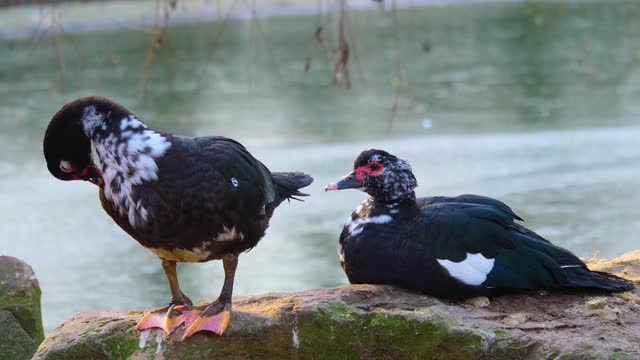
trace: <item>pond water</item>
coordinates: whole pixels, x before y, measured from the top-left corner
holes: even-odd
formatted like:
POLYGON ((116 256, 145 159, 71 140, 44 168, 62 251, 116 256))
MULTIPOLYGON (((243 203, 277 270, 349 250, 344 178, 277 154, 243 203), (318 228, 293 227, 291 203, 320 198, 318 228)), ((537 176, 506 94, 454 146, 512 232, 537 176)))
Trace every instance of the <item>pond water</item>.
MULTIPOLYGON (((240 258, 235 295, 331 286, 347 283, 336 257, 337 236, 345 219, 364 196, 360 192, 324 193, 323 186, 349 171, 355 156, 364 148, 382 148, 410 161, 419 180, 419 195, 475 193, 496 197, 510 204, 532 229, 581 256, 612 257, 640 247, 640 120, 640 2, 475 4, 402 9, 397 14, 400 42, 394 42, 393 13, 370 10, 350 13, 352 90, 331 86, 331 63, 313 38, 318 16, 261 18, 259 26, 245 21, 172 26, 151 69, 145 98, 140 96, 150 33, 134 29, 112 32, 59 35, 55 41, 45 37, 0 41, 0 228, 0 253, 21 257, 34 267, 43 289, 43 316, 48 331, 76 312, 91 310, 123 310, 165 305, 170 294, 158 260, 119 229, 101 209, 94 185, 57 181, 46 170, 40 145, 50 116, 64 103, 82 95, 101 94, 124 104, 155 129, 187 135, 224 135, 238 139, 273 171, 302 170, 316 178, 306 202, 281 205, 264 240, 253 250, 240 258), (396 118, 391 122, 397 45, 410 90, 403 90, 396 118)), ((179 266, 182 288, 193 298, 216 297, 224 279, 220 262, 179 266)), ((335 14, 324 28, 325 39, 335 38, 335 14)))

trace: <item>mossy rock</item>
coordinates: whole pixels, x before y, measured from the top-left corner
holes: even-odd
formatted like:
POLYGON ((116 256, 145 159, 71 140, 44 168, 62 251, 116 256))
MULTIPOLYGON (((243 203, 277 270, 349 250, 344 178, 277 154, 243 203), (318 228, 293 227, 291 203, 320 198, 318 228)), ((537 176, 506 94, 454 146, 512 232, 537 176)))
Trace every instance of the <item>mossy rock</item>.
POLYGON ((37 347, 33 340, 23 329, 11 312, 0 310, 0 359, 10 359, 15 360, 30 359, 35 352, 37 347))
POLYGON ((487 350, 483 333, 458 325, 454 320, 438 317, 415 317, 407 313, 397 313, 353 311, 348 305, 338 298, 336 303, 327 302, 297 303, 299 298, 289 296, 278 298, 266 295, 270 299, 268 304, 252 302, 257 298, 237 299, 239 309, 234 312, 233 322, 226 335, 221 337, 201 332, 184 342, 180 341, 183 329, 168 337, 159 331, 151 331, 141 334, 131 330, 140 316, 120 313, 86 313, 78 315, 53 332, 40 348, 34 359, 153 359, 161 356, 166 359, 241 358, 359 359, 401 357, 408 353, 416 358, 447 359, 457 358, 464 359, 480 358, 487 350))
POLYGON ((37 347, 44 339, 44 334, 42 322, 40 301, 41 291, 37 280, 31 267, 22 261, 13 257, 5 256, 0 256, 0 310, 10 312, 37 347))
MULTIPOLYGON (((311 290, 290 294, 272 294, 235 298, 232 322, 226 334, 220 337, 209 333, 198 333, 183 342, 179 341, 185 329, 181 328, 168 337, 158 330, 139 333, 133 329, 142 312, 128 313, 102 312, 78 314, 53 331, 38 350, 33 359, 201 359, 212 358, 255 359, 542 359, 550 358, 574 359, 630 359, 640 357, 640 294, 638 289, 618 296, 585 292, 524 292, 493 298, 487 306, 486 298, 481 307, 465 302, 444 301, 388 286, 352 285, 335 288, 311 290), (625 316, 611 320, 610 313, 594 311, 593 304, 602 304, 603 308, 625 316)), ((640 266, 640 251, 636 260, 625 264, 626 272, 640 266)))

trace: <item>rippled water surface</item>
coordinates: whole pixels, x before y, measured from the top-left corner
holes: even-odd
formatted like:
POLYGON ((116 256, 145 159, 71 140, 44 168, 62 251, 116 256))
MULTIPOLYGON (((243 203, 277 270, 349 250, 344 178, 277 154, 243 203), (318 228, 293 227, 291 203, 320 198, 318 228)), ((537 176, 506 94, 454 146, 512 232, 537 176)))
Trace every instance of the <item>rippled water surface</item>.
MULTIPOLYGON (((368 147, 384 148, 410 161, 418 178, 420 195, 475 193, 496 197, 510 204, 532 229, 580 255, 615 256, 640 246, 640 74, 640 2, 633 1, 574 4, 480 4, 405 9, 398 12, 400 41, 398 47, 410 90, 403 91, 395 121, 390 124, 396 55, 391 13, 377 11, 351 12, 352 45, 351 72, 353 88, 349 91, 331 86, 331 66, 325 53, 313 40, 318 17, 264 18, 260 23, 264 36, 249 22, 214 23, 173 26, 155 59, 144 100, 139 96, 150 34, 139 30, 84 34, 61 34, 57 42, 45 37, 0 41, 0 228, 0 253, 17 256, 32 264, 42 285, 45 326, 48 331, 75 312, 96 309, 123 310, 164 305, 170 293, 157 258, 133 241, 111 221, 98 204, 97 189, 89 183, 63 183, 48 175, 41 152, 41 140, 50 116, 65 102, 86 94, 103 94, 124 104, 155 129, 189 135, 226 135, 240 140, 272 170, 302 170, 316 177, 306 202, 281 205, 266 236, 255 249, 241 257, 235 287, 236 295, 338 285, 346 282, 335 253, 340 226, 364 195, 358 192, 322 193, 323 186, 348 171, 356 154, 368 147), (306 61, 311 58, 309 72, 304 71, 306 61)), ((220 262, 190 264, 179 267, 183 289, 193 298, 217 296, 224 279, 220 262)), ((335 26, 325 25, 324 37, 333 39, 335 26)))

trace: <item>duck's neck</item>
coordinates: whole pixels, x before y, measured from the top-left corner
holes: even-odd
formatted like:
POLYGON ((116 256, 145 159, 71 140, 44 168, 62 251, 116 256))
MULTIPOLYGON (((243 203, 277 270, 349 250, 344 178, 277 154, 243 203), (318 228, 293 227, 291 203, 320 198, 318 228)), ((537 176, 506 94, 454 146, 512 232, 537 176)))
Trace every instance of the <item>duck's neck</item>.
MULTIPOLYGON (((137 184, 144 180, 157 180, 157 166, 155 160, 164 155, 172 145, 167 136, 150 128, 131 113, 122 113, 118 111, 98 112, 94 106, 88 106, 84 111, 84 115, 82 120, 85 133, 91 140, 93 160, 97 167, 105 173, 114 171, 131 178, 132 182, 137 184)), ((109 180, 105 178, 105 183, 109 180)))
POLYGON ((172 145, 167 135, 158 132, 149 128, 132 114, 124 114, 100 113, 88 107, 83 118, 83 123, 85 131, 91 140, 93 161, 101 172, 104 182, 104 189, 105 197, 112 202, 122 215, 128 212, 131 223, 135 226, 136 220, 131 218, 137 204, 133 203, 135 199, 132 189, 133 185, 140 185, 144 182, 157 181, 159 177, 159 170, 157 160, 165 154, 172 145))
POLYGON ((385 206, 390 208, 397 207, 415 207, 416 203, 416 196, 414 191, 395 197, 392 199, 382 199, 374 197, 370 197, 373 202, 385 205, 385 206))
POLYGON ((412 214, 417 207, 415 193, 411 191, 411 193, 393 200, 384 200, 372 197, 367 198, 356 210, 356 212, 359 216, 366 217, 384 215, 396 216, 398 214, 412 214))

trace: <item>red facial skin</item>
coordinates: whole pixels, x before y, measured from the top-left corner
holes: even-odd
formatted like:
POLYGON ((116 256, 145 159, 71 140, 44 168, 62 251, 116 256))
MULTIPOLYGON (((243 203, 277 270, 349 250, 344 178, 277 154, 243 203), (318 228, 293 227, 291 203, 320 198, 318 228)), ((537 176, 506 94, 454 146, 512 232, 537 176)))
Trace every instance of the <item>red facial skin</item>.
POLYGON ((355 179, 360 182, 364 182, 366 177, 377 176, 385 170, 384 166, 380 163, 376 161, 372 161, 364 165, 359 167, 355 169, 355 179))
POLYGON ((93 165, 90 167, 83 169, 81 173, 73 175, 74 180, 83 180, 88 181, 100 187, 104 186, 104 182, 102 178, 99 170, 93 165))
MULTIPOLYGON (((73 175, 74 180, 83 179, 88 178, 89 176, 89 170, 90 169, 86 168, 79 174, 73 175)), ((73 170, 74 169, 70 170, 73 171, 73 170)))

